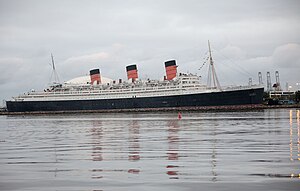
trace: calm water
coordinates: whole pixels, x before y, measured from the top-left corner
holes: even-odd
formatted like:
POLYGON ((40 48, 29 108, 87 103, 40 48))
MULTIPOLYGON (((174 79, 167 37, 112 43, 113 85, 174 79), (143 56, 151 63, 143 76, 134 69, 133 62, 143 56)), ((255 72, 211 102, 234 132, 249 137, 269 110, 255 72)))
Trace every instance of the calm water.
POLYGON ((0 190, 85 190, 89 191, 110 190, 263 190, 300 190, 300 147, 299 143, 300 131, 299 110, 281 109, 283 110, 265 110, 253 112, 227 112, 193 113, 183 112, 181 121, 177 119, 177 113, 133 113, 99 114, 47 115, 35 116, 0 116, 0 190))

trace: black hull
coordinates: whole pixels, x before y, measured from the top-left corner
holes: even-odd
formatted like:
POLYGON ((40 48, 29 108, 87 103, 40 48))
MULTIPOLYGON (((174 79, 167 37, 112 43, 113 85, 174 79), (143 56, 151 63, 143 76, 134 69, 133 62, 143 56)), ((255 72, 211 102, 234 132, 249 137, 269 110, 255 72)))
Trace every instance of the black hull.
POLYGON ((33 112, 56 111, 82 111, 105 110, 122 110, 148 108, 173 108, 188 107, 211 106, 241 105, 256 104, 261 104, 263 95, 263 88, 257 88, 255 89, 251 89, 232 91, 228 91, 208 93, 204 93, 184 95, 168 96, 157 97, 135 98, 117 99, 113 99, 85 100, 79 100, 57 101, 7 101, 6 103, 8 112, 33 112))

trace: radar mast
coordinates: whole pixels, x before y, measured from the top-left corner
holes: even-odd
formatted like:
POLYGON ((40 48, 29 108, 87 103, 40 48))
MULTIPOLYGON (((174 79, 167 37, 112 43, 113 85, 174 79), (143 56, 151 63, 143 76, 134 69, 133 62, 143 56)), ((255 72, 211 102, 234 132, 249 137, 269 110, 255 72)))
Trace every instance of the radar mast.
POLYGON ((221 87, 217 77, 216 71, 214 65, 213 59, 212 56, 210 44, 210 41, 208 41, 209 55, 209 68, 208 72, 207 87, 214 89, 215 88, 221 90, 221 87))
POLYGON ((53 54, 51 52, 51 57, 52 65, 51 63, 52 69, 52 71, 50 79, 50 83, 57 84, 61 83, 59 82, 59 78, 56 70, 53 54))

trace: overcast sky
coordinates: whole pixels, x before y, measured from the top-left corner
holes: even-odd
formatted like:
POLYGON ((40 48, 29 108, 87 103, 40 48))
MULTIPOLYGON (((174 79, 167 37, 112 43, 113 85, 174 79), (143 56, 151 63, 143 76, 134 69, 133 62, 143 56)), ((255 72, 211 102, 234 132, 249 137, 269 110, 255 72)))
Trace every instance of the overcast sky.
POLYGON ((254 82, 258 81, 257 73, 261 71, 266 82, 266 72, 271 71, 271 81, 275 81, 275 70, 280 72, 280 81, 284 89, 287 81, 295 89, 300 80, 300 1, 296 0, 205 0, 99 0, 95 1, 83 0, 79 1, 49 0, 42 1, 38 0, 0 0, 0 100, 9 99, 13 96, 26 92, 32 89, 41 90, 48 86, 51 73, 50 54, 53 53, 61 82, 80 76, 88 74, 90 69, 100 68, 102 75, 111 79, 126 78, 125 66, 136 62, 141 79, 150 78, 160 79, 165 74, 164 67, 164 62, 170 59, 176 59, 178 68, 182 72, 192 72, 202 76, 205 84, 207 73, 207 67, 199 70, 207 53, 207 40, 211 42, 217 71, 221 85, 238 84, 247 84, 250 76, 254 82))

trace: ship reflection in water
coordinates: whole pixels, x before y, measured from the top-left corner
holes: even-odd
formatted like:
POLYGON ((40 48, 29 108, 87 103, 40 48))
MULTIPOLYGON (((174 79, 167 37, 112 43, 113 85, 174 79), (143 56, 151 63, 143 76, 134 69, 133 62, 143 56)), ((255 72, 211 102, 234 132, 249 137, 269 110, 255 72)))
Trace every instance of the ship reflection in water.
POLYGON ((177 113, 138 113, 54 115, 26 116, 0 116, 0 190, 130 190, 155 189, 170 190, 197 189, 204 183, 203 189, 221 189, 220 185, 243 184, 248 183, 249 190, 274 190, 270 183, 276 183, 276 187, 280 190, 297 190, 300 185, 300 127, 299 110, 277 109, 279 110, 266 110, 251 112, 215 112, 201 113, 195 112, 182 114, 182 119, 177 119, 177 113))
POLYGON ((168 145, 169 147, 167 153, 167 158, 170 162, 171 163, 166 166, 167 170, 167 174, 171 177, 168 178, 173 179, 178 179, 178 170, 179 166, 172 164, 172 161, 178 161, 179 157, 178 155, 179 145, 180 139, 179 141, 178 133, 179 129, 178 120, 168 121, 168 145))
MULTIPOLYGON (((294 160, 300 161, 300 112, 298 109, 296 112, 292 110, 290 110, 290 149, 290 159, 293 163, 294 160), (296 117, 296 125, 293 123, 294 115, 295 113, 296 117), (293 131, 297 131, 295 133, 297 136, 294 135, 293 131), (297 149, 294 149, 295 148, 297 149), (293 151, 294 150, 296 151, 293 151)), ((292 178, 300 178, 300 172, 299 168, 294 170, 299 172, 292 172, 290 176, 292 178)))
MULTIPOLYGON (((129 130, 128 145, 128 160, 133 162, 136 161, 140 160, 139 149, 140 151, 139 140, 139 128, 138 121, 134 120, 133 120, 129 126, 129 130)), ((128 170, 128 173, 137 174, 141 171, 137 168, 132 168, 128 170)))

